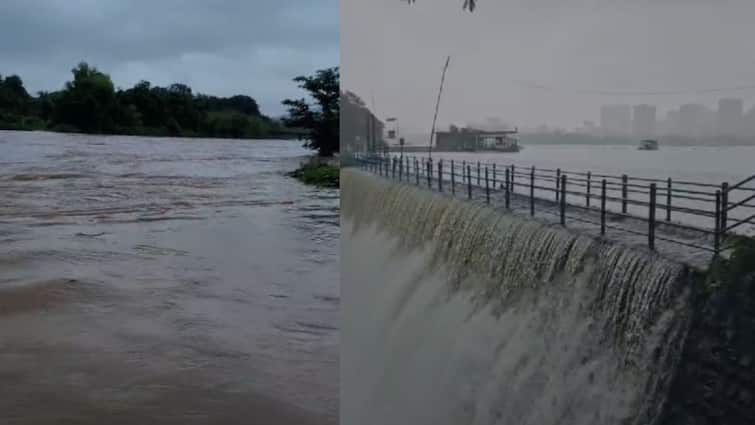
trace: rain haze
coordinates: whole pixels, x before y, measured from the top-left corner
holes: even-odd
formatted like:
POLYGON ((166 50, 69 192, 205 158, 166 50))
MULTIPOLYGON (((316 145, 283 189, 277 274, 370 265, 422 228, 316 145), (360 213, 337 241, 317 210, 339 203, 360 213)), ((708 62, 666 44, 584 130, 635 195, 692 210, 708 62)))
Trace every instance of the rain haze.
POLYGON ((542 125, 572 130, 590 120, 598 126, 601 104, 655 104, 659 126, 669 111, 684 104, 699 103, 715 111, 721 97, 741 98, 745 115, 755 102, 755 57, 746 53, 755 30, 750 21, 755 12, 755 3, 742 1, 707 1, 529 0, 480 0, 474 13, 462 10, 462 0, 419 0, 413 6, 398 0, 350 0, 342 5, 342 53, 343 87, 358 94, 383 119, 397 116, 402 134, 413 144, 411 134, 429 133, 444 60, 451 56, 438 118, 437 128, 481 122, 493 117, 510 126, 531 128, 542 125))
POLYGON ((158 85, 187 84, 196 92, 220 96, 244 94, 254 97, 265 114, 275 116, 282 114, 281 100, 288 97, 299 97, 298 89, 290 79, 338 63, 338 1, 327 0, 314 3, 302 0, 252 2, 236 0, 203 1, 197 0, 136 1, 90 0, 7 0, 0 3, 0 75, 16 74, 22 77, 29 92, 59 90, 71 77, 70 71, 79 61, 85 61, 111 75, 116 86, 128 88, 143 79, 158 85))

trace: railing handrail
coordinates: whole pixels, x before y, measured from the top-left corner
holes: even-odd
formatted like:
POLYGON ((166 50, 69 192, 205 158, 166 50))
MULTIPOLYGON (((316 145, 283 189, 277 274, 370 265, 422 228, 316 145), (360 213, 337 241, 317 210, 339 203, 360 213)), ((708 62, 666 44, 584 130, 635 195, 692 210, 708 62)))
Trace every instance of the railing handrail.
MULTIPOLYGON (((734 185, 728 187, 726 191, 729 192, 733 190, 738 189, 745 184, 749 183, 751 181, 755 180, 755 174, 753 174, 753 175, 739 182, 734 185)), ((755 188, 744 188, 744 190, 755 190, 755 188)))
MULTIPOLYGON (((607 226, 603 211, 601 221, 601 235, 608 228, 648 236, 648 244, 652 248, 656 239, 680 244, 719 253, 727 233, 745 224, 755 224, 755 215, 745 218, 729 217, 728 212, 740 208, 755 208, 750 202, 755 198, 753 194, 735 202, 730 202, 728 195, 733 190, 755 190, 748 188, 742 189, 742 185, 754 179, 755 175, 729 188, 726 183, 719 185, 668 179, 653 179, 641 177, 615 176, 546 168, 526 167, 514 164, 506 165, 493 162, 437 158, 433 160, 422 157, 367 154, 358 158, 382 176, 411 180, 411 174, 415 174, 416 185, 420 185, 420 173, 427 182, 427 188, 442 191, 450 176, 451 193, 456 194, 457 176, 461 177, 460 183, 466 190, 468 199, 472 199, 472 180, 476 180, 474 188, 484 192, 484 198, 489 204, 491 194, 504 192, 506 205, 508 209, 510 194, 529 200, 529 213, 535 215, 535 199, 553 204, 560 212, 562 224, 566 219, 598 224, 584 214, 566 216, 565 208, 595 213, 601 210, 591 200, 599 200, 604 210, 606 201, 621 206, 621 212, 611 209, 611 216, 635 219, 648 223, 647 233, 619 226, 607 226), (697 232, 701 235, 714 236, 714 243, 710 246, 699 245, 696 240, 691 243, 655 235, 655 229, 659 225, 697 232), (682 218, 700 217, 696 222, 671 221, 672 213, 680 214, 682 218), (716 191, 693 190, 681 188, 677 186, 715 187, 716 191), (709 228, 700 226, 701 220, 711 220, 715 225, 709 228), (638 207, 648 210, 648 216, 637 215, 638 207), (654 217, 657 210, 665 211, 665 219, 654 217), (450 167, 443 167, 444 161, 452 163, 450 167), (543 192, 554 194, 543 198, 543 192), (581 205, 574 203, 578 198, 582 200, 581 205), (568 181, 569 191, 562 185, 568 181), (635 182, 648 182, 646 186, 635 182), (716 209, 704 207, 712 204, 716 209), (628 211, 628 206, 633 206, 633 211, 628 211), (458 173, 459 165, 463 169, 458 173)), ((630 226, 637 226, 639 222, 628 222, 630 226)), ((545 212, 560 214, 547 208, 545 212)))

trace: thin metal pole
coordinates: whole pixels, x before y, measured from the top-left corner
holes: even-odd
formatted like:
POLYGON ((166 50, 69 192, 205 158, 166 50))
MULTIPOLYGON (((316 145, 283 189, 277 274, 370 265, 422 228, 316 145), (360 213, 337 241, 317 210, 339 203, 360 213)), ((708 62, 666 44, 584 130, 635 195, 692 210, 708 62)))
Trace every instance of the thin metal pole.
POLYGON ((556 180, 555 184, 556 188, 555 193, 555 198, 557 202, 559 200, 560 192, 561 173, 561 169, 559 167, 556 171, 556 180))
POLYGON ((591 196, 591 173, 589 170, 587 173, 587 182, 586 203, 586 207, 590 208, 591 196))
POLYGON ((455 169, 454 160, 451 160, 451 189, 452 195, 455 195, 455 169))
POLYGON ((567 177, 565 174, 561 176, 560 191, 561 189, 560 200, 560 214, 561 226, 565 226, 566 222, 566 218, 565 214, 566 208, 566 191, 567 177))
POLYGON ((438 113, 439 106, 445 78, 446 73, 450 60, 450 56, 448 56, 444 66, 440 86, 435 106, 435 110, 428 149, 429 156, 431 157, 432 153, 432 149, 433 141, 435 134, 435 130, 438 113))
POLYGON ((720 247, 721 229, 721 191, 717 189, 715 196, 715 216, 714 239, 714 252, 716 256, 719 254, 720 247))
POLYGON ((485 170, 485 179, 486 199, 486 203, 490 204, 490 191, 488 173, 488 168, 486 165, 485 170))
POLYGON ((442 159, 439 159, 438 164, 438 186, 439 192, 442 192, 443 191, 442 180, 442 159))
POLYGON ((721 188, 721 223, 720 227, 722 236, 725 236, 728 223, 728 195, 729 189, 728 191, 729 184, 724 181, 721 188))
POLYGON ((468 199, 472 199, 471 178, 471 166, 467 165, 467 181, 468 195, 468 199))
POLYGON ((625 173, 623 176, 622 174, 622 211, 623 213, 627 213, 627 198, 628 194, 627 189, 628 177, 625 173))
POLYGON ((655 248, 655 231, 656 209, 656 192, 657 188, 655 183, 650 183, 650 202, 649 219, 648 240, 649 246, 651 250, 655 248))
POLYGON ((532 166, 531 170, 530 179, 530 209, 531 217, 535 215, 534 191, 535 181, 535 166, 532 166))
POLYGON ((494 162, 492 165, 492 186, 495 190, 496 186, 497 178, 496 168, 496 164, 494 162))
POLYGON ((505 205, 506 209, 510 209, 510 170, 506 167, 505 174, 505 205))
POLYGON ((666 209, 666 221, 671 221, 671 215, 672 193, 672 179, 668 177, 667 184, 666 209))
POLYGON ((604 178, 601 183, 601 235, 604 236, 606 232, 606 190, 607 182, 604 178))
POLYGON ((481 170, 480 163, 478 160, 477 165, 477 186, 480 187, 481 185, 481 170))
POLYGON ((403 157, 400 157, 399 160, 399 181, 403 181, 403 166, 404 162, 403 157))

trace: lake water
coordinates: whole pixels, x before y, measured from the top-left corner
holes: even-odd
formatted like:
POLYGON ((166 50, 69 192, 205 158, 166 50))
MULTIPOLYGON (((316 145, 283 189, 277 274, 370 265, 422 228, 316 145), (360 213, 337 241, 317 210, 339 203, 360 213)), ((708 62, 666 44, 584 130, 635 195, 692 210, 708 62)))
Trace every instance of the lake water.
MULTIPOLYGON (((450 168, 448 161, 454 158, 457 174, 461 175, 461 161, 472 163, 473 178, 476 177, 476 163, 496 163, 498 168, 497 178, 500 183, 504 178, 503 166, 514 165, 519 173, 527 173, 533 165, 538 169, 560 170, 585 173, 590 170, 594 175, 629 176, 630 190, 629 199, 647 203, 649 182, 631 179, 634 177, 660 179, 658 203, 665 206, 665 180, 670 177, 673 181, 702 183, 718 187, 702 187, 676 184, 673 188, 707 193, 683 193, 681 197, 674 196, 673 206, 703 210, 711 213, 710 217, 674 211, 672 220, 699 227, 713 229, 714 223, 712 216, 715 206, 715 191, 723 183, 735 184, 755 173, 755 146, 695 147, 662 147, 657 151, 640 151, 634 146, 560 145, 525 145, 519 153, 473 152, 434 152, 432 157, 446 159, 445 171, 450 168)), ((741 207, 729 212, 729 218, 734 220, 748 218, 755 212, 753 208, 741 207)), ((746 185, 750 190, 730 192, 730 202, 737 202, 753 194, 755 181, 746 185)), ((640 205, 629 205, 628 213, 645 217, 648 208, 640 205)), ((608 196, 620 197, 619 179, 609 180, 615 184, 609 187, 608 196)), ((737 228, 736 232, 755 235, 755 226, 746 224, 737 228)), ((551 190, 536 190, 536 196, 547 199, 555 198, 551 190)), ((599 194, 600 177, 593 177, 593 194, 599 194)), ((620 204, 608 201, 607 210, 620 211, 620 204)), ((518 184, 529 185, 529 178, 518 175, 518 184)), ((662 205, 656 215, 662 218, 666 215, 662 205)), ((528 194, 528 187, 517 186, 516 190, 528 194)), ((575 195, 570 195, 572 202, 582 202, 582 199, 575 199, 575 195)), ((419 157, 426 157, 427 153, 410 154, 419 157)), ((537 185, 552 184, 539 181, 537 185)), ((577 192, 584 192, 585 188, 578 188, 577 192)), ((599 204, 597 198, 592 206, 599 204)))
POLYGON ((689 147, 672 147, 662 146, 656 151, 640 151, 635 146, 565 145, 525 145, 519 153, 433 153, 437 156, 477 161, 493 161, 498 163, 513 164, 519 167, 560 168, 565 170, 617 175, 626 174, 630 176, 665 179, 669 177, 674 179, 716 184, 726 181, 733 183, 755 174, 755 146, 711 147, 707 146, 689 147))
POLYGON ((284 175, 308 155, 298 142, 143 138, 0 132, 0 401, 0 422, 17 424, 82 423, 148 423, 163 424, 249 423, 251 416, 265 423, 336 423, 338 407, 339 192, 308 187, 284 175))

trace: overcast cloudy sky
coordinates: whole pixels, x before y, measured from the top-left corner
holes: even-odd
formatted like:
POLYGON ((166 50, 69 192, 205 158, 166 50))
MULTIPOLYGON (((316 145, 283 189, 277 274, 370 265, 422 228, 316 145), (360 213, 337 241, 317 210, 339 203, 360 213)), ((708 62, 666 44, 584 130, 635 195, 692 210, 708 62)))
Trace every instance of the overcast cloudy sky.
POLYGON ((19 74, 30 92, 59 89, 71 77, 70 70, 82 59, 110 74, 117 86, 126 88, 143 79, 162 85, 178 82, 185 83, 198 92, 219 95, 246 94, 256 98, 264 114, 277 115, 284 111, 279 102, 284 98, 302 96, 291 78, 339 64, 339 0, 0 0, 0 75, 19 74))
POLYGON ((429 130, 445 55, 452 55, 439 117, 440 124, 473 122, 493 115, 518 126, 531 126, 546 123, 572 129, 586 120, 598 121, 600 103, 656 103, 661 118, 667 108, 691 101, 715 105, 717 97, 733 95, 744 98, 749 108, 755 100, 755 89, 713 93, 694 93, 696 89, 717 88, 755 84, 755 55, 751 46, 755 35, 755 0, 480 0, 474 14, 461 11, 462 0, 418 0, 412 7, 400 0, 349 0, 342 3, 342 85, 371 102, 373 93, 378 115, 398 117, 403 130, 429 130), (597 95, 577 92, 582 89, 616 91, 680 90, 685 93, 662 96, 597 95), (552 88, 547 90, 532 88, 533 84, 552 88))

